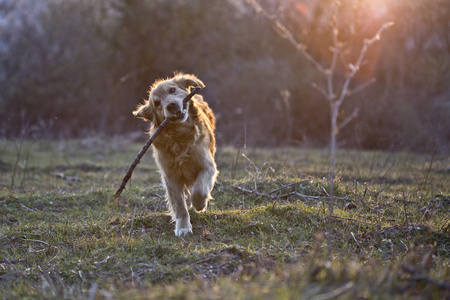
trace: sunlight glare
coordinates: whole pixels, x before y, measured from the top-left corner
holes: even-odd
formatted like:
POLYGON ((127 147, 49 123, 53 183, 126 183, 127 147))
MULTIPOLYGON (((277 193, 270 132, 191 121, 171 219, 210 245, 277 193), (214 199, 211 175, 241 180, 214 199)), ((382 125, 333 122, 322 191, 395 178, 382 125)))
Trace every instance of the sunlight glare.
POLYGON ((387 15, 389 11, 389 4, 387 0, 367 0, 363 2, 367 7, 367 9, 373 19, 377 20, 381 19, 387 15))

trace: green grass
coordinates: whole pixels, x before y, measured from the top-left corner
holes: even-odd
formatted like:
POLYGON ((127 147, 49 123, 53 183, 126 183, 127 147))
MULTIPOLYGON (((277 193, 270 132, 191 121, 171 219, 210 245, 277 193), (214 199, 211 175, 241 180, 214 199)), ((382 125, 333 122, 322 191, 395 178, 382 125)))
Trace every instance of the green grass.
POLYGON ((82 299, 119 298, 148 299, 172 298, 179 299, 444 299, 450 296, 450 226, 449 222, 450 194, 450 161, 448 156, 374 152, 342 151, 338 152, 337 179, 333 199, 327 183, 328 155, 326 150, 292 148, 239 150, 231 148, 219 148, 217 162, 220 172, 219 180, 213 192, 214 200, 205 214, 190 213, 194 233, 184 238, 176 238, 167 211, 158 171, 150 154, 145 156, 134 172, 131 183, 123 193, 119 203, 111 200, 126 171, 143 144, 119 139, 106 140, 98 138, 66 141, 0 141, 0 294, 3 299, 29 298, 82 299), (333 203, 333 216, 329 215, 329 203, 333 203))

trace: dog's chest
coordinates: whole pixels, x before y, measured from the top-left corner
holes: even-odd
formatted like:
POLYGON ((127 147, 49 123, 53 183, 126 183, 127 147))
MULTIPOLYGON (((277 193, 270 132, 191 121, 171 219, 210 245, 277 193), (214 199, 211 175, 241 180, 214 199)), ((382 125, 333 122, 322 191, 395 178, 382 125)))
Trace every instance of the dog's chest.
POLYGON ((188 126, 170 127, 163 131, 154 142, 152 145, 160 151, 163 151, 166 155, 170 156, 174 163, 181 165, 184 161, 188 160, 197 146, 201 137, 200 131, 197 126, 193 125, 194 126, 188 126))

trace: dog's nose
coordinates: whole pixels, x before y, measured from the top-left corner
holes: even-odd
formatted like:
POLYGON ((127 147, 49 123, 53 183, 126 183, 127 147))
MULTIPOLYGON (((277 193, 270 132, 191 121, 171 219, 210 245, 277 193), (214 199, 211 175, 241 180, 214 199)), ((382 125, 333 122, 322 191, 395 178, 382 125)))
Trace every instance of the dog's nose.
POLYGON ((180 108, 176 102, 172 102, 167 105, 167 111, 168 111, 173 114, 178 113, 176 112, 180 111, 180 108))

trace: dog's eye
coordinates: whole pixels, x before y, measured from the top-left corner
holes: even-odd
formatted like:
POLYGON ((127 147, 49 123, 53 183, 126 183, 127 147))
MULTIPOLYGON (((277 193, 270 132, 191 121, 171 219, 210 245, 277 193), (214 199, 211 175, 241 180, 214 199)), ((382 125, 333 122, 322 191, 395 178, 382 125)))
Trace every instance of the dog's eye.
POLYGON ((174 88, 170 88, 169 90, 169 94, 170 92, 171 94, 175 92, 177 90, 174 88))
POLYGON ((158 107, 160 104, 161 103, 160 100, 154 100, 154 103, 155 107, 158 107))

